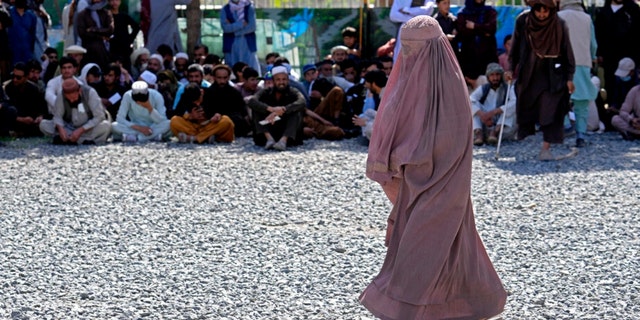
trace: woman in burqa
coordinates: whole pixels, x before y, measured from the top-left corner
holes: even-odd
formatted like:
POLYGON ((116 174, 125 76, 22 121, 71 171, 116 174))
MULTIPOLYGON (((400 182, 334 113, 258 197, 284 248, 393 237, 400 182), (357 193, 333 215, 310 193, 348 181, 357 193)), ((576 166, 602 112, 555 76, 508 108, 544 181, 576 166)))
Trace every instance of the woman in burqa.
POLYGON ((536 123, 540 125, 540 129, 543 133, 543 143, 538 159, 545 161, 557 159, 550 151, 551 143, 562 144, 564 137, 564 118, 569 110, 570 94, 574 92, 573 76, 575 69, 574 56, 570 42, 568 30, 563 20, 558 17, 556 4, 554 0, 528 0, 531 11, 523 13, 517 18, 512 40, 512 49, 510 55, 510 64, 518 75, 515 88, 517 97, 516 107, 518 126, 518 139, 523 139, 530 135, 534 135, 536 123))
POLYGON ((464 79, 451 46, 436 20, 427 16, 419 16, 411 19, 401 29, 401 52, 390 76, 385 95, 380 105, 371 140, 367 162, 367 176, 380 183, 393 205, 388 221, 386 240, 387 254, 381 270, 360 296, 360 302, 377 317, 385 319, 484 319, 502 313, 506 300, 506 293, 477 232, 470 195, 472 151, 472 129, 469 108, 470 103, 464 79))

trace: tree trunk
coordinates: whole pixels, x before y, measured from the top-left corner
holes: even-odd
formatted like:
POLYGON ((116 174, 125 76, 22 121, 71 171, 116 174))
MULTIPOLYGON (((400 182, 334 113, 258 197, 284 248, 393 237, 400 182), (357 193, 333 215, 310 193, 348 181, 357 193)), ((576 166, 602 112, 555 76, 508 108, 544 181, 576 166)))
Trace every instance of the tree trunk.
POLYGON ((186 8, 187 32, 187 52, 191 58, 193 56, 193 52, 195 45, 200 44, 201 36, 201 22, 202 16, 200 6, 200 0, 192 0, 190 4, 186 8))

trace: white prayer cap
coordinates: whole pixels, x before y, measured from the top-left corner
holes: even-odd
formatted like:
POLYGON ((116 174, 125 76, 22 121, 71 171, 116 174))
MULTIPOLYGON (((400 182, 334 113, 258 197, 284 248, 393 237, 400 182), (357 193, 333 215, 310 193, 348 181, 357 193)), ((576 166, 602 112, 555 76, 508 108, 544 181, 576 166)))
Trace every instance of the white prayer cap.
POLYGON ((132 84, 132 94, 144 94, 148 93, 148 86, 147 82, 143 81, 137 81, 132 84))
POLYGON ((73 45, 66 47, 64 50, 64 54, 86 54, 87 50, 84 48, 78 45, 73 45))
POLYGON ((271 73, 274 77, 277 74, 281 73, 288 74, 287 69, 286 67, 282 66, 277 66, 271 69, 271 73))
POLYGON ((149 57, 150 61, 151 59, 155 59, 159 61, 161 64, 163 61, 163 57, 159 54, 155 53, 157 54, 153 54, 149 57))
POLYGON ((180 52, 176 54, 175 57, 176 61, 178 59, 184 59, 188 61, 189 59, 188 55, 187 54, 183 52, 180 52))

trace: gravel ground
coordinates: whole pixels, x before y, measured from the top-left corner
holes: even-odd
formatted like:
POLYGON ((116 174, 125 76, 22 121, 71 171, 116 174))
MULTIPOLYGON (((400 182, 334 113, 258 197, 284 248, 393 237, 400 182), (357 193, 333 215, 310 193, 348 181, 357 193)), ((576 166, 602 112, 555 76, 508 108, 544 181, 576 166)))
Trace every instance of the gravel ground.
MULTIPOLYGON (((254 146, 249 138, 222 145, 182 145, 175 143, 120 144, 71 147, 54 146, 41 139, 11 141, 0 150, 0 319, 372 319, 368 312, 357 302, 357 297, 380 267, 386 250, 383 244, 385 223, 390 206, 378 185, 364 177, 366 149, 354 140, 332 142, 312 140, 286 152, 268 152, 254 146)), ((640 186, 640 143, 623 141, 613 133, 589 136, 590 144, 574 158, 556 162, 537 162, 540 136, 503 144, 500 161, 494 159, 495 147, 474 147, 473 199, 479 232, 509 294, 503 319, 640 319, 639 239, 638 190, 640 186)), ((570 139, 558 149, 568 150, 574 139, 570 139)))

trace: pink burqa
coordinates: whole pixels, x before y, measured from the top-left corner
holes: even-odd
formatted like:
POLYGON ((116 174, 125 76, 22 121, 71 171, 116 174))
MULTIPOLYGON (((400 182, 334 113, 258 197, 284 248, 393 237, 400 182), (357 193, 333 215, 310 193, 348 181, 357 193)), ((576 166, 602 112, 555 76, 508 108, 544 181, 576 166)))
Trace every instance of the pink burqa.
POLYGON ((367 176, 380 183, 394 206, 390 214, 386 240, 388 251, 381 271, 360 296, 360 302, 376 316, 383 319, 482 319, 502 313, 506 300, 506 293, 477 232, 470 195, 472 148, 470 102, 463 76, 449 43, 436 20, 427 16, 419 16, 412 19, 403 26, 401 52, 390 76, 386 91, 376 118, 367 161, 367 176))

